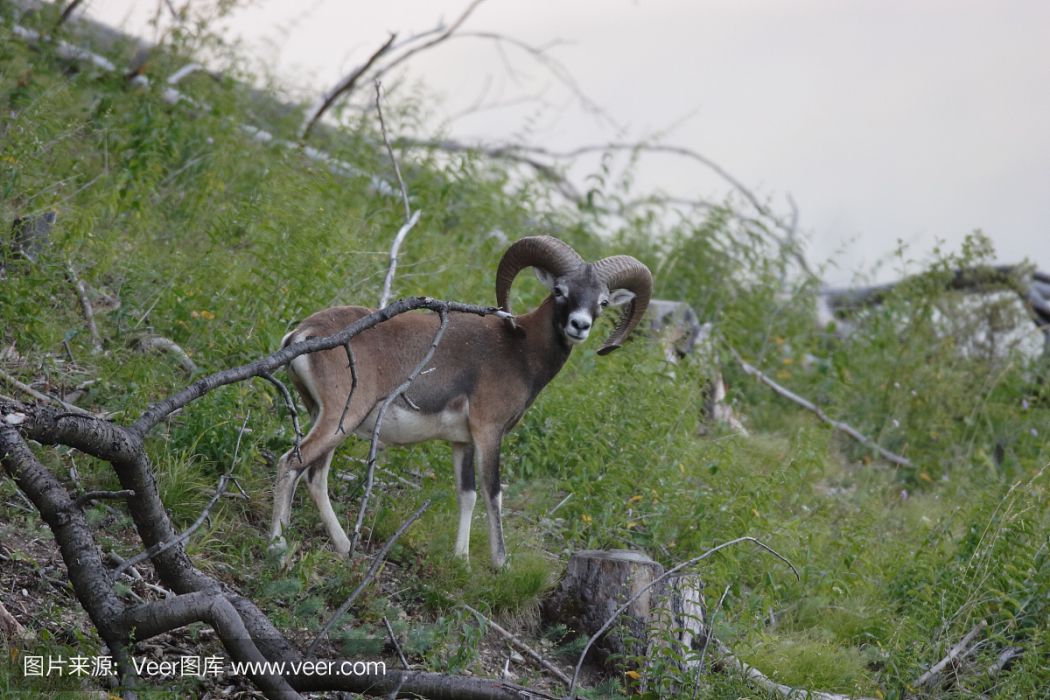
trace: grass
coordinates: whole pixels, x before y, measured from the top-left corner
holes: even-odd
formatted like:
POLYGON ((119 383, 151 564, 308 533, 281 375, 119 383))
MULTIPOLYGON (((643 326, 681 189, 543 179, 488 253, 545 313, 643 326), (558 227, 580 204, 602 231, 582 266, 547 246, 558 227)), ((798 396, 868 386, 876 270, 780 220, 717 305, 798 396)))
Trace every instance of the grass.
MULTIPOLYGON (((937 335, 935 308, 947 299, 936 282, 951 268, 992 259, 980 235, 959 251, 945 252, 846 339, 835 339, 812 323, 813 288, 802 284, 788 299, 779 294, 782 259, 723 212, 667 226, 657 218, 626 222, 610 234, 593 212, 552 210, 537 187, 466 155, 441 160, 404 155, 406 178, 423 218, 404 246, 395 291, 491 304, 493 271, 503 246, 489 232, 559 233, 590 258, 625 250, 652 263, 659 297, 684 299, 718 326, 721 340, 783 382, 915 462, 915 470, 890 468, 723 362, 736 406, 753 435, 698 434, 707 364, 696 358, 668 365, 657 346, 640 337, 607 358, 581 347, 504 444, 504 474, 510 571, 491 571, 483 513, 475 521, 469 567, 451 556, 456 510, 449 451, 443 444, 386 451, 384 466, 420 488, 412 490, 384 474, 366 523, 374 548, 427 497, 434 505, 397 545, 377 582, 366 591, 335 637, 346 654, 376 655, 389 618, 414 661, 431 670, 494 672, 481 626, 456 603, 465 602, 540 641, 538 605, 575 548, 639 548, 669 566, 743 534, 758 537, 796 564, 802 579, 756 548, 736 547, 709 559, 699 570, 710 596, 732 586, 715 629, 742 657, 782 683, 880 697, 904 697, 912 681, 981 619, 989 621, 988 643, 972 664, 984 669, 1004 646, 1023 646, 1027 653, 1007 672, 992 678, 973 672, 939 696, 1035 697, 1050 684, 1048 496, 1050 393, 1046 366, 959 356, 954 340, 937 335)), ((401 219, 400 202, 371 192, 365 179, 337 178, 293 152, 256 144, 236 130, 248 100, 236 83, 190 79, 185 88, 212 108, 196 114, 92 69, 71 71, 45 51, 27 49, 0 23, 0 98, 6 115, 0 139, 0 220, 51 209, 60 215, 49 246, 35 264, 3 248, 2 341, 22 358, 5 360, 4 370, 53 392, 94 379, 82 404, 111 412, 122 422, 188 381, 172 357, 139 353, 133 339, 147 331, 175 339, 207 373, 271 352, 298 319, 330 303, 375 303, 385 270, 387 246, 401 219), (93 288, 118 297, 122 305, 98 318, 107 353, 94 356, 65 269, 71 262, 93 288)), ((187 547, 195 562, 258 601, 282 628, 312 636, 360 580, 368 562, 345 564, 335 554, 302 488, 293 511, 293 558, 287 569, 266 554, 272 475, 268 462, 292 442, 291 426, 274 388, 258 381, 221 389, 192 404, 152 434, 148 446, 162 496, 179 528, 195 520, 231 463, 240 425, 251 414, 233 473, 249 498, 225 498, 187 547)), ((32 618, 40 646, 65 653, 98 644, 73 599, 37 579, 48 535, 19 504, 11 480, 0 480, 0 522, 4 535, 4 592, 27 586, 47 604, 32 618)), ((331 148, 366 172, 386 174, 389 166, 369 141, 372 124, 353 122, 332 137, 331 148)), ((85 489, 114 487, 112 471, 74 453, 48 454, 49 465, 63 480, 75 464, 85 489)), ((129 556, 136 551, 128 520, 96 507, 90 515, 105 546, 129 556)), ((0 665, 0 690, 50 693, 94 685, 65 678, 23 684, 20 670, 0 665)), ((756 693, 739 679, 713 673, 702 678, 703 697, 733 698, 756 693)), ((331 478, 332 500, 345 523, 354 513, 359 479, 331 478)), ((394 132, 426 128, 424 103, 389 109, 394 132)), ((366 445, 353 440, 337 454, 333 471, 360 477, 366 445)), ((516 309, 540 299, 539 284, 523 283, 516 309)), ((618 680, 596 692, 598 696, 627 692, 618 680)), ((665 670, 668 685, 692 683, 665 670)))

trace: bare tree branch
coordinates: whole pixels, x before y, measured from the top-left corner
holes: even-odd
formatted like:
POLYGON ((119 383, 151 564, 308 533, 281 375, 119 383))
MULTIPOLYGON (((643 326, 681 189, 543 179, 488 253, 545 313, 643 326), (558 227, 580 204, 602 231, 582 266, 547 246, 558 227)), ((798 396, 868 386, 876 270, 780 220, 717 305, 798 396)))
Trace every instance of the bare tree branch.
POLYGON ((405 214, 405 221, 392 242, 389 258, 388 268, 378 306, 383 307, 389 302, 393 279, 397 269, 399 248, 408 234, 418 221, 421 214, 421 209, 412 214, 408 192, 399 165, 388 137, 385 121, 382 110, 382 86, 380 81, 376 78, 375 85, 376 96, 375 101, 383 141, 392 164, 401 193, 405 214))
POLYGON ((401 536, 423 513, 431 505, 431 500, 427 499, 398 529, 384 545, 374 558, 372 563, 362 580, 346 600, 329 619, 307 647, 306 654, 312 655, 321 639, 325 637, 339 618, 349 610, 355 600, 373 579, 392 547, 401 536))
POLYGON ((146 334, 135 339, 134 344, 144 352, 168 352, 176 357, 180 366, 189 376, 199 371, 197 365, 189 356, 184 349, 172 340, 166 337, 150 334, 146 334))
POLYGON ((724 209, 735 219, 753 226, 770 238, 811 278, 817 278, 806 258, 797 232, 797 207, 789 197, 793 212, 791 222, 784 222, 750 190, 718 164, 705 156, 685 147, 657 144, 616 142, 582 147, 568 151, 560 152, 541 147, 518 144, 493 145, 464 143, 453 139, 418 139, 410 137, 401 137, 396 140, 398 145, 443 151, 450 153, 477 153, 487 157, 526 166, 554 187, 557 192, 574 205, 618 216, 626 216, 631 210, 640 206, 666 204, 708 209, 724 209), (620 203, 616 208, 606 207, 588 200, 555 164, 544 160, 568 161, 587 154, 610 151, 655 152, 690 158, 711 168, 731 185, 758 213, 759 219, 732 210, 728 205, 694 199, 664 195, 652 195, 620 203), (776 236, 770 228, 780 229, 782 235, 776 236))
POLYGON ((769 387, 781 396, 812 412, 824 423, 841 432, 895 464, 912 469, 915 465, 906 458, 884 448, 845 422, 830 418, 820 407, 783 386, 744 360, 734 348, 730 347, 731 352, 745 373, 756 378, 759 382, 769 387))
MULTIPOLYGON (((75 508, 62 487, 38 461, 22 440, 20 433, 46 445, 67 445, 110 462, 124 485, 137 490, 130 510, 144 544, 149 546, 166 540, 173 534, 170 521, 156 490, 156 484, 140 439, 126 428, 72 414, 62 414, 43 406, 28 406, 0 396, 0 461, 53 529, 77 596, 117 661, 125 684, 136 675, 127 652, 128 630, 125 605, 114 595, 111 578, 98 556, 98 548, 80 510, 75 508)), ((303 658, 253 603, 195 568, 180 545, 172 547, 151 560, 163 582, 179 594, 201 593, 181 606, 211 597, 212 617, 202 619, 215 627, 232 658, 259 660, 246 654, 257 648, 265 660, 288 662, 303 658), (214 616, 230 614, 225 623, 214 616)), ((435 673, 392 670, 354 675, 288 673, 284 679, 297 692, 344 690, 372 695, 388 694, 400 685, 403 693, 452 700, 520 700, 534 698, 552 699, 550 695, 505 682, 435 673)), ((269 698, 287 698, 290 693, 280 685, 280 679, 256 679, 269 698)), ((171 608, 150 608, 169 617, 178 611, 171 608)), ((338 669, 343 661, 333 658, 332 667, 338 669)), ((140 607, 145 630, 147 612, 140 607)))
POLYGON ((6 608, 0 601, 0 637, 11 642, 23 638, 27 636, 26 630, 10 612, 6 608))
POLYGON ((932 686, 939 680, 946 668, 972 653, 977 648, 972 643, 983 631, 987 626, 987 620, 981 620, 957 643, 951 647, 945 657, 936 663, 914 681, 912 685, 917 687, 932 686))
POLYGON ((512 46, 528 54, 541 65, 560 83, 573 94, 585 111, 600 118, 613 127, 620 129, 621 125, 614 119, 597 103, 586 94, 567 67, 548 53, 550 49, 565 42, 555 39, 543 45, 533 45, 504 34, 488 31, 460 32, 451 38, 474 38, 493 41, 501 48, 504 44, 512 46))
POLYGON ((46 404, 62 406, 68 412, 82 415, 90 417, 95 417, 91 413, 72 404, 66 402, 60 399, 43 393, 20 381, 0 368, 0 379, 26 394, 46 404))
POLYGON ((399 137, 395 142, 400 146, 438 150, 453 153, 479 153, 488 157, 519 163, 532 169, 541 177, 554 185, 561 195, 574 204, 581 206, 586 202, 584 196, 557 168, 534 157, 518 151, 515 146, 489 146, 482 144, 470 144, 450 139, 416 139, 409 137, 399 137))
POLYGON ((450 25, 442 31, 434 38, 414 48, 407 50, 378 69, 371 76, 373 80, 377 80, 394 68, 413 56, 446 40, 461 26, 483 0, 473 0, 459 17, 450 25))
POLYGON ((292 421, 294 433, 294 454, 299 462, 302 463, 301 450, 301 446, 303 434, 298 416, 298 410, 291 394, 283 382, 277 379, 270 373, 265 372, 258 375, 272 384, 277 388, 283 399, 292 421))
POLYGON ((59 18, 56 22, 51 31, 54 32, 58 30, 70 17, 77 8, 82 4, 83 0, 71 0, 63 10, 59 18))
POLYGON ((357 83, 365 72, 384 54, 389 51, 396 38, 397 34, 391 34, 385 43, 378 48, 365 62, 356 68, 328 93, 324 95, 317 107, 313 109, 301 128, 299 137, 301 141, 306 141, 315 125, 340 97, 353 91, 357 83))
MULTIPOLYGON (((382 138, 385 147, 392 164, 400 190, 405 213, 405 221, 409 220, 412 214, 410 205, 408 192, 396 157, 390 142, 382 109, 382 83, 377 77, 374 82, 375 88, 375 104, 380 125, 382 138)), ((380 306, 385 305, 385 302, 381 301, 380 306)))
POLYGON ((341 434, 345 434, 344 421, 350 407, 351 402, 358 385, 358 373, 355 356, 351 346, 351 342, 349 339, 344 346, 348 361, 348 365, 351 375, 351 386, 338 423, 337 431, 341 434))
POLYGON ((725 600, 731 588, 731 584, 727 584, 715 608, 705 621, 707 629, 699 658, 696 664, 696 671, 694 675, 694 686, 692 698, 695 699, 699 690, 699 677, 703 669, 704 660, 714 632, 713 623, 717 613, 721 610, 725 600))
MULTIPOLYGON (((1040 280, 1047 279, 1048 275, 1023 264, 1008 264, 954 269, 949 271, 944 280, 944 289, 979 293, 991 290, 1004 290, 1016 293, 1029 310, 1034 322, 1046 332, 1050 334, 1050 284, 1040 280)), ((866 287, 840 288, 825 288, 820 292, 833 312, 848 312, 867 307, 880 305, 901 285, 913 282, 917 277, 907 277, 899 281, 866 287)))
POLYGON ((220 371, 197 380, 176 394, 150 405, 128 429, 134 435, 144 435, 167 416, 191 402, 217 388, 274 371, 300 355, 345 345, 348 340, 363 331, 402 313, 416 309, 445 310, 449 312, 468 313, 479 315, 495 315, 506 320, 514 317, 500 309, 439 300, 428 297, 414 297, 400 300, 361 318, 337 333, 324 337, 312 338, 291 344, 263 358, 241 366, 220 371))
POLYGON ((987 675, 993 677, 997 675, 1015 659, 1024 654, 1024 649, 1019 647, 1006 647, 998 656, 995 661, 991 664, 987 670, 987 675))
MULTIPOLYGON (((225 597, 204 592, 192 592, 164 600, 130 608, 121 617, 121 622, 127 627, 135 630, 137 642, 197 622, 207 622, 217 631, 224 646, 234 659, 262 664, 268 661, 255 643, 237 610, 225 597)), ((302 697, 283 676, 275 674, 256 674, 249 677, 268 697, 293 700, 302 697)))
POLYGON ((56 54, 62 59, 87 62, 104 71, 113 72, 117 68, 108 59, 94 52, 74 45, 62 40, 55 41, 46 37, 42 37, 39 32, 15 23, 12 27, 12 33, 26 42, 36 44, 49 42, 56 54))
POLYGON ((775 222, 779 222, 768 207, 741 181, 713 160, 692 149, 678 145, 638 142, 613 142, 602 144, 585 145, 565 151, 557 151, 543 147, 516 144, 507 148, 511 150, 536 154, 558 160, 571 160, 586 154, 614 152, 646 152, 668 154, 686 158, 697 162, 712 171, 738 191, 758 213, 769 218, 775 222))
MULTIPOLYGON (((4 420, 0 422, 0 462, 21 491, 30 499, 51 530, 60 549, 75 593, 84 606, 101 637, 121 663, 126 662, 122 637, 117 621, 124 606, 110 586, 104 565, 83 512, 72 500, 64 487, 36 457, 19 431, 29 420, 18 421, 16 428, 8 418, 17 413, 5 405, 4 420)), ((27 420, 31 417, 22 413, 27 420)))
POLYGON ((381 296, 379 306, 382 307, 388 303, 391 295, 391 288, 398 261, 398 252, 401 245, 409 233, 419 220, 421 214, 421 210, 416 210, 406 222, 402 225, 394 239, 391 246, 388 270, 387 271, 381 296))
POLYGON ((211 511, 224 494, 228 485, 234 478, 232 474, 236 464, 242 439, 250 417, 250 410, 246 416, 238 434, 233 457, 230 466, 225 473, 221 476, 213 496, 195 521, 188 528, 175 538, 156 545, 132 557, 121 564, 113 571, 113 578, 117 577, 127 569, 156 556, 173 546, 182 544, 188 540, 193 534, 210 516, 211 511))

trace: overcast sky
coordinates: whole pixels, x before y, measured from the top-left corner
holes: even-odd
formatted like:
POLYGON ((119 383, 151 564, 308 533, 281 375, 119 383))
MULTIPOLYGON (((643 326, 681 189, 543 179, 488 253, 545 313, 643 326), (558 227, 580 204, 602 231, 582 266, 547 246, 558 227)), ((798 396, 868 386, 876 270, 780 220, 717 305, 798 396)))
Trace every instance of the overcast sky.
MULTIPOLYGON (((954 248, 966 233, 980 227, 992 238, 1003 262, 1017 262, 1026 256, 1050 271, 1050 2, 946 0, 783 0, 486 0, 463 26, 464 31, 495 31, 536 45, 562 39, 548 52, 568 69, 586 96, 604 110, 604 118, 587 111, 557 79, 522 52, 473 38, 450 42, 409 62, 409 76, 437 98, 435 112, 448 118, 447 132, 460 139, 521 140, 558 149, 611 140, 647 138, 661 131, 665 142, 685 145, 713 159, 785 213, 788 193, 797 201, 811 260, 820 263, 833 256, 837 266, 825 274, 830 283, 844 283, 890 255, 900 239, 909 244, 912 258, 923 259, 940 239, 954 248), (495 105, 538 94, 541 98, 452 118, 475 104, 495 105)), ((228 21, 230 35, 242 38, 250 62, 273 73, 297 95, 311 95, 327 88, 379 46, 391 30, 404 36, 456 18, 468 0, 376 0, 367 2, 268 0, 238 10, 228 21)), ((642 161, 636 180, 640 190, 660 189, 677 196, 719 199, 729 188, 697 164, 655 155, 642 161)), ((87 4, 91 16, 150 37, 145 21, 154 3, 95 0, 87 4)), ((898 266, 890 261, 877 278, 894 278, 898 266)))

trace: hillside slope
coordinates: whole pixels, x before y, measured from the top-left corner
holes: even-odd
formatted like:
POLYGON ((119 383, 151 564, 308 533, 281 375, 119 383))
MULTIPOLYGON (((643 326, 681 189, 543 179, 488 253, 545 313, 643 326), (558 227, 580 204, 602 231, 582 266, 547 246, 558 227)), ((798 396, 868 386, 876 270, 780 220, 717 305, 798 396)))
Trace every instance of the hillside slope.
MULTIPOLYGON (((776 681, 799 687, 874 697, 1045 697, 1050 683, 1050 510, 1045 467, 1050 460, 1050 396, 1043 368, 963 357, 932 322, 945 271, 992 259, 980 236, 902 289, 847 340, 827 335, 814 324, 812 283, 781 284, 788 262, 729 207, 684 220, 658 215, 612 220, 593 210, 557 208, 544 183, 523 179, 473 153, 445 154, 399 152, 412 202, 424 213, 402 248, 394 293, 492 304, 495 266, 509 237, 554 232, 589 258, 630 252, 655 270, 657 296, 685 300, 715 324, 736 407, 747 419, 750 437, 699 430, 710 363, 694 358, 672 365, 642 333, 619 352, 599 358, 592 343, 579 349, 505 444, 504 479, 509 571, 490 570, 484 528, 476 527, 470 568, 450 556, 457 517, 449 453, 444 445, 386 450, 367 523, 373 553, 426 498, 435 503, 399 542, 378 581, 360 598, 331 641, 341 654, 397 664, 384 621, 389 621, 412 665, 429 670, 498 677, 510 652, 460 602, 489 614, 567 668, 582 645, 576 635, 540 625, 537 608, 573 549, 636 547, 668 566, 744 534, 761 539, 800 569, 800 582, 778 561, 747 548, 730 549, 701 565, 710 607, 730 587, 713 625, 721 640, 776 681), (728 347, 916 464, 914 470, 888 466, 734 369, 728 347), (912 683, 982 620, 987 622, 976 651, 931 688, 912 683), (1023 650, 1001 671, 987 672, 1010 647, 1023 650)), ((185 350, 202 375, 266 355, 299 319, 336 303, 377 303, 390 242, 405 216, 399 199, 377 191, 370 176, 393 177, 374 123, 366 116, 326 135, 325 148, 363 173, 358 178, 336 174, 295 150, 257 142, 239 127, 248 122, 289 138, 297 117, 259 114, 253 94, 232 79, 188 78, 180 88, 207 109, 165 102, 161 81, 137 88, 118 73, 64 60, 13 35, 10 7, 0 5, 0 222, 58 214, 34 260, 18 251, 15 231, 2 242, 0 369, 10 378, 124 424, 191 380, 175 354, 143 352, 144 337, 167 337, 185 350), (103 351, 94 351, 75 280, 86 282, 103 351)), ((306 494, 300 491, 293 517, 295 550, 287 567, 266 554, 274 459, 294 441, 291 422, 274 387, 259 381, 220 389, 187 407, 153 433, 147 445, 163 501, 179 529, 194 522, 231 465, 241 495, 222 499, 186 546, 196 564, 254 600, 282 629, 308 636, 318 630, 361 579, 369 560, 338 560, 306 494)), ((70 591, 49 533, 6 477, 0 481, 0 601, 35 637, 26 649, 49 655, 102 654, 101 643, 70 591)), ((71 491, 113 490, 117 481, 110 467, 70 449, 38 454, 71 491)), ((85 510, 104 551, 128 558, 140 547, 123 505, 100 500, 85 510)), ((15 654, 0 670, 4 697, 103 688, 97 677, 27 677, 15 654)), ((352 440, 336 455, 331 490, 340 518, 354 518, 367 444, 352 440)), ((696 678, 702 698, 764 697, 735 674, 706 672, 696 678)), ((655 696, 695 684, 669 662, 644 668, 630 658, 655 696)), ((426 131, 426 104, 408 102, 388 107, 393 132, 426 131)), ((200 695, 247 681, 176 679, 157 684, 157 693, 200 695)), ((142 651, 154 655, 189 647, 218 651, 213 638, 196 628, 142 651)), ((526 664, 510 665, 516 682, 559 692, 561 687, 526 664)), ((627 674, 590 691, 605 698, 642 692, 627 674)), ((150 69, 163 76, 189 59, 176 45, 156 57, 150 69)), ((128 582, 126 596, 157 597, 156 580, 143 565, 148 582, 128 582)), ((529 281, 514 304, 519 310, 539 302, 542 288, 529 281)))

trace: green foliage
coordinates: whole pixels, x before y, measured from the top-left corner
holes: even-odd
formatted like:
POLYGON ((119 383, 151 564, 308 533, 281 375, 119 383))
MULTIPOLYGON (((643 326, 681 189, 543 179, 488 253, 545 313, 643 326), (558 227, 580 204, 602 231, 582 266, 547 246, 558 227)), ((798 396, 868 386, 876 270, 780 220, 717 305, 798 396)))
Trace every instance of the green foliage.
MULTIPOLYGON (((411 658, 431 670, 461 671, 478 665, 485 630, 458 602, 534 630, 539 602, 572 549, 638 547, 669 566, 743 534, 758 537, 796 564, 799 583, 780 562, 747 545, 722 551, 699 568, 710 592, 733 586, 714 629, 740 656, 780 682, 841 692, 900 697, 910 682, 983 618, 990 629, 972 668, 986 668, 1007 645, 1027 650, 1007 673, 962 678, 967 689, 995 697, 1035 697, 1048 686, 1050 558, 1047 551, 1050 394, 1046 368, 966 353, 937 324, 959 297, 947 285, 955 268, 988 265, 994 255, 981 235, 919 269, 898 253, 900 273, 917 272, 875 307, 855 315, 856 332, 840 338, 814 324, 815 287, 788 276, 789 258, 759 221, 745 217, 731 203, 691 218, 656 211, 627 218, 611 234, 596 205, 617 200, 631 183, 614 181, 606 163, 588 183, 593 206, 577 212, 553 210, 543 188, 471 155, 402 154, 408 188, 424 216, 403 247, 395 292, 491 304, 494 269, 503 246, 490 231, 517 235, 556 232, 590 258, 627 251, 652 265, 658 297, 685 300, 716 327, 723 368, 753 435, 698 435, 709 364, 694 357, 672 365, 642 333, 607 358, 584 345, 526 415, 503 448, 510 570, 492 571, 482 513, 474 529, 469 566, 451 556, 457 518, 448 448, 439 444, 387 452, 366 530, 373 550, 428 496, 434 505, 394 548, 382 573, 338 626, 333 640, 349 655, 380 654, 388 616, 411 658), (729 347, 781 382, 917 464, 913 470, 890 468, 736 370, 729 347), (388 473, 421 484, 418 490, 401 487, 388 473)), ((48 52, 30 50, 0 27, 0 222, 53 209, 60 214, 49 245, 34 264, 0 244, 2 345, 21 354, 4 369, 26 382, 46 376, 50 392, 93 380, 80 404, 111 412, 121 423, 188 382, 170 355, 142 355, 134 339, 151 332, 176 340, 206 373, 272 352, 295 322, 318 308, 337 303, 375 304, 386 267, 388 243, 403 217, 400 202, 371 190, 367 179, 336 176, 294 151, 253 142, 236 125, 257 119, 288 137, 298 122, 229 81, 187 79, 182 87, 210 109, 193 111, 163 102, 158 81, 147 91, 90 68, 70 72, 48 52), (67 273, 69 263, 94 288, 122 302, 98 318, 107 353, 94 356, 67 273)), ((356 586, 368 565, 336 558, 305 492, 297 495, 287 567, 265 554, 272 474, 267 460, 292 444, 291 424, 273 387, 257 382, 220 389, 193 403, 152 434, 148 447, 163 500, 181 529, 195 520, 230 466, 249 499, 224 497, 188 546, 196 562, 256 599, 281 627, 312 636, 356 586), (250 413, 235 464, 239 428, 250 413)), ((347 114, 340 129, 319 136, 332 153, 368 173, 391 174, 369 120, 347 114)), ((365 445, 352 441, 335 458, 330 491, 343 522, 355 515, 365 445)), ((173 64, 214 41, 203 28, 219 4, 185 25, 161 61, 173 64)), ((704 673, 700 696, 731 699, 756 692, 738 677, 704 673)), ((128 525, 97 506, 88 517, 106 532, 106 545, 130 556, 128 525)), ((394 132, 424 130, 425 105, 411 101, 388 108, 394 132)), ((82 488, 114 488, 112 470, 76 457, 82 488)), ((694 688, 672 660, 651 670, 650 688, 694 688)), ((32 529, 3 480, 2 521, 32 529)), ((583 647, 580 636, 558 629, 547 634, 568 660, 583 647)), ((514 304, 521 310, 541 299, 540 285, 522 279, 514 304)), ((618 679, 588 693, 598 698, 634 692, 634 684, 618 679)), ((0 695, 22 679, 0 664, 0 695)), ((64 453, 48 465, 64 477, 75 458, 64 453)), ((76 685, 52 680, 31 687, 51 694, 76 685)), ((45 624, 39 638, 68 650, 77 640, 48 640, 45 624)))

